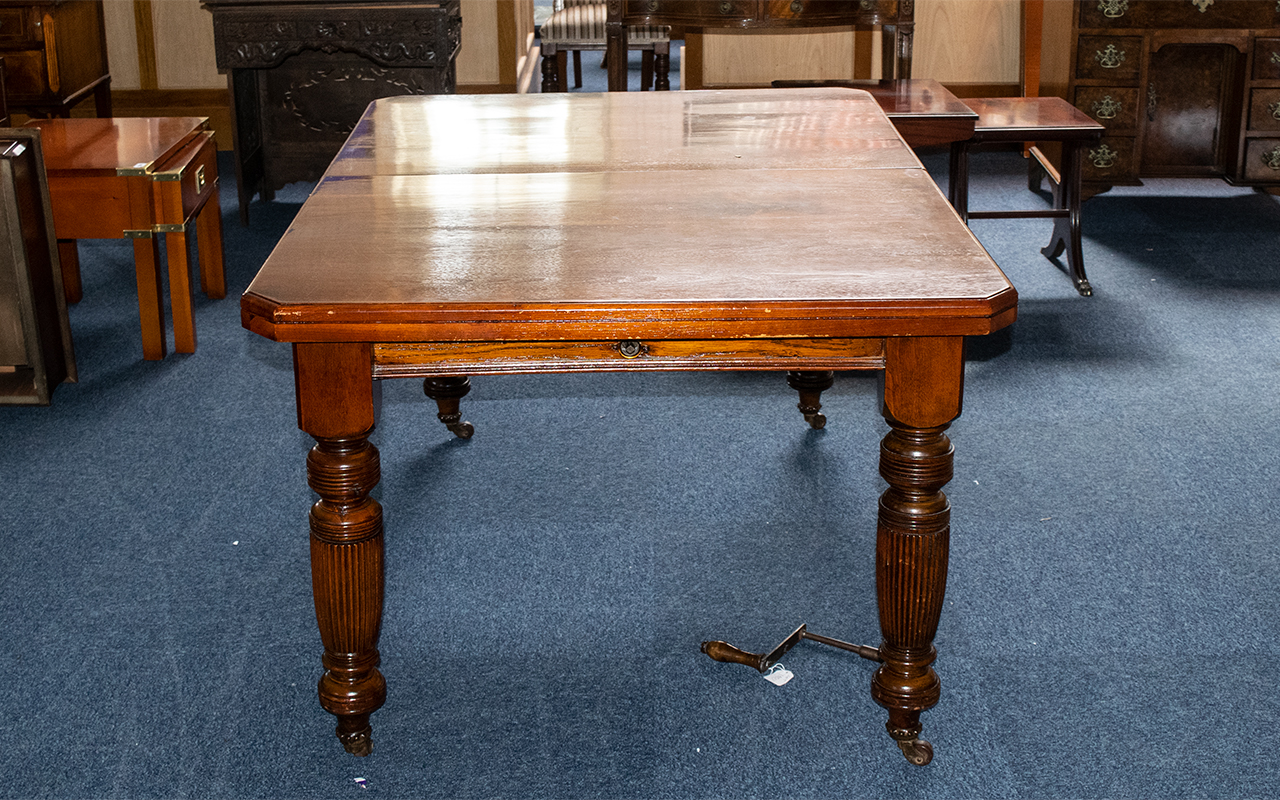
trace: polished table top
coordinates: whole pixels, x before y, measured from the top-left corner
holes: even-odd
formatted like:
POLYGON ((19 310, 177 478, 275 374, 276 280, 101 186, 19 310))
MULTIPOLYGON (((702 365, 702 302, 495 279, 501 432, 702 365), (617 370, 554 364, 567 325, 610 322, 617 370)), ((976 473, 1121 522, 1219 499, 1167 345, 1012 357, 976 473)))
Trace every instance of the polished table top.
POLYGON ((81 118, 30 120, 25 126, 39 128, 48 171, 52 173, 83 173, 100 172, 115 174, 117 170, 147 170, 165 161, 207 126, 208 120, 204 117, 118 117, 114 118, 81 118))
POLYGON ((801 324, 809 335, 955 335, 988 333, 1011 320, 1017 294, 969 232, 869 94, 852 89, 388 98, 374 103, 245 294, 242 306, 246 327, 281 341, 335 341, 352 335, 352 326, 368 326, 370 339, 381 341, 686 336, 789 335, 801 324))

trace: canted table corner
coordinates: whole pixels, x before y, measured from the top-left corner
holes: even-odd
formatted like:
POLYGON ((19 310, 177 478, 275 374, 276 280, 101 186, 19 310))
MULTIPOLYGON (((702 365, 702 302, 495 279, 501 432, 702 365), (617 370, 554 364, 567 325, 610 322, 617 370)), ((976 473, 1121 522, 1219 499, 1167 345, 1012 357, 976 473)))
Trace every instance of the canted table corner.
POLYGON ((379 453, 370 439, 376 420, 375 379, 416 378, 439 393, 441 416, 457 410, 469 376, 568 371, 767 370, 814 377, 839 368, 883 370, 881 413, 890 425, 880 451, 880 472, 889 486, 880 497, 875 565, 882 641, 870 693, 888 712, 887 730, 912 762, 928 763, 932 748, 921 738, 921 713, 940 700, 933 642, 943 603, 950 531, 949 504, 941 489, 952 477, 953 450, 946 431, 962 409, 964 337, 988 334, 1013 322, 1018 295, 950 206, 869 94, 844 88, 757 91, 393 98, 374 102, 241 299, 245 328, 293 347, 298 425, 317 441, 307 458, 308 482, 320 499, 310 510, 313 591, 324 655, 319 703, 338 718, 337 735, 352 754, 371 752, 371 716, 388 698, 377 644, 384 600, 382 508, 369 494, 380 478, 379 453), (437 244, 447 228, 450 247, 437 244))

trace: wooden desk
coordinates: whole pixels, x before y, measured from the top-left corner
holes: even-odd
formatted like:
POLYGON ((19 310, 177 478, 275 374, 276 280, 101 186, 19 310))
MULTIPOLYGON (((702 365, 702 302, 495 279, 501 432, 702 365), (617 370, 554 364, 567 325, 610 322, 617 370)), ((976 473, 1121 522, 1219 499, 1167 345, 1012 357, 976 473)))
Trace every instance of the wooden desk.
MULTIPOLYGON (((626 91, 626 28, 630 25, 667 25, 696 30, 709 28, 740 29, 804 28, 861 26, 881 26, 883 35, 881 75, 886 78, 911 78, 914 25, 914 0, 741 0, 613 0, 607 4, 608 18, 606 25, 609 91, 626 91)), ((666 60, 655 57, 655 70, 661 77, 669 69, 666 60)))
POLYGON ((76 240, 92 238, 126 238, 133 239, 144 358, 160 360, 167 352, 157 233, 165 235, 176 351, 191 353, 196 349, 187 242, 189 224, 196 222, 202 290, 211 298, 225 297, 216 147, 205 117, 165 118, 55 119, 29 122, 41 131, 67 301, 78 302, 82 295, 76 240))
MULTIPOLYGON (((370 751, 370 716, 387 696, 377 648, 384 593, 382 511, 369 493, 379 480, 378 451, 370 441, 376 410, 374 379, 563 371, 883 369, 883 413, 890 427, 881 447, 881 473, 889 485, 880 501, 876 565, 883 663, 872 679, 871 696, 888 710, 890 734, 917 764, 928 761, 929 745, 919 740, 921 713, 940 698, 932 639, 940 617, 948 554, 949 506, 940 488, 952 477, 952 446, 944 433, 961 408, 964 337, 995 331, 1015 319, 1016 292, 974 239, 868 94, 847 89, 757 91, 384 98, 371 107, 242 298, 242 324, 252 332, 293 345, 299 427, 317 440, 307 460, 309 483, 321 496, 310 512, 313 586, 326 668, 319 687, 321 705, 338 717, 337 734, 350 752, 370 751)), ((800 435, 785 427, 768 435, 800 435)))

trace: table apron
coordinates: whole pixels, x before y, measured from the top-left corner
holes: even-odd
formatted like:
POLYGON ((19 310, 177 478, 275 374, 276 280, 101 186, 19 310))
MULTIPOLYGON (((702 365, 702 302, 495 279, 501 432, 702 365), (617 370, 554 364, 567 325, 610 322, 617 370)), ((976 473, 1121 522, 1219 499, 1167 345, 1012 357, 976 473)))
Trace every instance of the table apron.
POLYGON ((763 338, 723 340, 674 340, 378 343, 373 346, 374 378, 420 377, 430 375, 473 375, 592 371, 827 370, 884 369, 886 349, 882 338, 763 338))

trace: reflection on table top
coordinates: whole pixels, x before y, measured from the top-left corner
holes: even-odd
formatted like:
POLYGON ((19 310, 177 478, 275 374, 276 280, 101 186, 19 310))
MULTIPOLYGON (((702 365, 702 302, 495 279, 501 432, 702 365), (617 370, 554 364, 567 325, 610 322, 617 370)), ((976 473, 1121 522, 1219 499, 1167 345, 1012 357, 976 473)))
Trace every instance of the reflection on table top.
POLYGON ((781 91, 726 91, 455 96, 385 98, 372 104, 326 174, 332 177, 347 175, 689 169, 830 168, 834 169, 918 167, 919 163, 869 95, 857 90, 802 89, 781 91))

